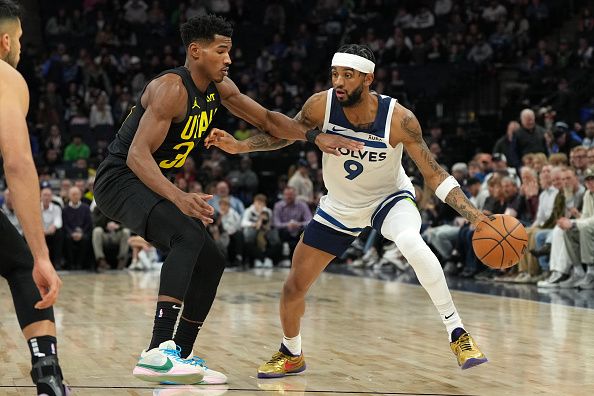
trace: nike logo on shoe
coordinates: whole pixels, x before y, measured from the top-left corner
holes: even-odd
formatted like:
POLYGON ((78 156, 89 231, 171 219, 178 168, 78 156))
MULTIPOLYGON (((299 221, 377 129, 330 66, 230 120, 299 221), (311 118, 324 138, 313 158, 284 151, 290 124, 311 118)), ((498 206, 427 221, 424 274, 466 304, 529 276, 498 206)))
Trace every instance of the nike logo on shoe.
POLYGON ((285 371, 289 372, 290 371, 294 369, 297 365, 295 364, 293 364, 287 361, 286 363, 285 361, 284 367, 285 371))
POLYGON ((173 305, 172 308, 175 309, 181 309, 181 306, 173 305))
POLYGON ((447 319, 451 318, 454 314, 456 312, 452 312, 450 315, 446 315, 445 318, 446 319, 447 319))
POLYGON ((137 366, 160 372, 167 372, 173 368, 173 364, 169 358, 168 357, 166 361, 164 364, 160 365, 159 366, 146 364, 138 363, 137 366))

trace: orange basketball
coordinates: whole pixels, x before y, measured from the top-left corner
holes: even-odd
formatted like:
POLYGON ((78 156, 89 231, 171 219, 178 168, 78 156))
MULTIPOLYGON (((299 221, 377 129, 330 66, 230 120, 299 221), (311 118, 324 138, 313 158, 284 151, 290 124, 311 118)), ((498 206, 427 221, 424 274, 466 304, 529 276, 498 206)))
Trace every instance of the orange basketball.
POLYGON ((472 239, 473 248, 476 255, 485 265, 495 269, 502 269, 510 267, 517 264, 527 249, 528 240, 528 236, 524 227, 518 220, 511 216, 507 215, 494 215, 489 217, 488 220, 480 222, 477 226, 472 239))

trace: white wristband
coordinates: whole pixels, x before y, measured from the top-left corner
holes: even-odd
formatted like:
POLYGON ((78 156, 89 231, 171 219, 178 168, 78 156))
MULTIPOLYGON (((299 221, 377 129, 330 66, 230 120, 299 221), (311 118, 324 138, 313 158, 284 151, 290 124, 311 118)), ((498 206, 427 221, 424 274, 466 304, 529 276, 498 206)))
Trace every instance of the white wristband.
POLYGON ((449 176, 449 177, 439 184, 435 191, 436 196, 443 202, 445 202, 445 200, 450 191, 456 187, 460 186, 456 179, 452 176, 449 176))

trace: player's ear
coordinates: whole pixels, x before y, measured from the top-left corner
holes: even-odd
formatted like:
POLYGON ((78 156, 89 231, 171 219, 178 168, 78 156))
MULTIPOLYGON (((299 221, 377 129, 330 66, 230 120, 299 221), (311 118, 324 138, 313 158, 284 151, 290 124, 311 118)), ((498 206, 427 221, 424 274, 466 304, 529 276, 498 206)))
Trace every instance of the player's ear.
POLYGON ((3 33, 1 34, 0 35, 0 51, 8 53, 10 51, 11 45, 11 39, 9 34, 7 33, 3 33))
POLYGON ((374 78, 374 74, 372 73, 367 73, 365 76, 364 80, 364 84, 367 86, 370 86, 373 82, 374 78))
POLYGON ((188 48, 188 53, 192 59, 197 60, 201 57, 202 48, 198 42, 191 42, 188 48))

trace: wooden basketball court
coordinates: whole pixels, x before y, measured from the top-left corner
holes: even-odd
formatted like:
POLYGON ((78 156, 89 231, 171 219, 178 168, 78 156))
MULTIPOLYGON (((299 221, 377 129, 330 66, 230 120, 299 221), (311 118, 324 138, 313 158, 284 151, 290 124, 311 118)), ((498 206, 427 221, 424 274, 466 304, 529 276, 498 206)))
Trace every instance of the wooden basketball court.
MULTIPOLYGON (((462 372, 449 348, 445 330, 425 291, 416 285, 326 273, 320 278, 309 298, 302 333, 308 370, 301 375, 274 380, 256 379, 256 367, 277 349, 282 336, 277 315, 279 292, 287 270, 253 270, 245 272, 226 272, 211 314, 198 338, 198 352, 212 368, 225 372, 229 378, 228 386, 153 387, 132 377, 131 372, 138 355, 150 339, 159 271, 146 273, 118 272, 99 274, 62 274, 64 285, 56 312, 59 335, 59 354, 66 381, 71 385, 75 395, 255 395, 274 394, 297 395, 355 395, 376 394, 409 395, 532 395, 537 394, 580 395, 594 394, 594 310, 502 297, 452 291, 453 296, 466 326, 489 359, 490 363, 462 372)), ((33 395, 34 391, 29 375, 29 354, 16 320, 7 284, 0 283, 0 395, 33 395)))

